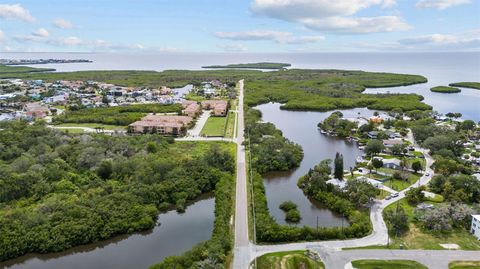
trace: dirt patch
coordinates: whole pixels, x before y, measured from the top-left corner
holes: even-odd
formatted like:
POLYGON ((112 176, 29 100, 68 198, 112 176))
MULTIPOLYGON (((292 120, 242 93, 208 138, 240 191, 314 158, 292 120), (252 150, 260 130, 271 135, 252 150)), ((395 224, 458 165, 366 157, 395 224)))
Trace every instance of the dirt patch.
POLYGON ((453 250, 457 250, 461 248, 460 247, 458 244, 438 244, 445 249, 453 250))

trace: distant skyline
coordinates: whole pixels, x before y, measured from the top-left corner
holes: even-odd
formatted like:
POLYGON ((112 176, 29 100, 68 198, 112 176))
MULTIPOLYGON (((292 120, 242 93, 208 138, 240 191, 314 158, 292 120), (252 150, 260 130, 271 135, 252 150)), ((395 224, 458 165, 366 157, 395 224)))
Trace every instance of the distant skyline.
POLYGON ((160 53, 179 52, 343 52, 382 51, 387 52, 424 51, 480 51, 480 0, 268 0, 150 0, 146 1, 120 0, 113 1, 107 0, 68 0, 24 0, 26 1, 0 2, 0 52, 156 52, 160 53))

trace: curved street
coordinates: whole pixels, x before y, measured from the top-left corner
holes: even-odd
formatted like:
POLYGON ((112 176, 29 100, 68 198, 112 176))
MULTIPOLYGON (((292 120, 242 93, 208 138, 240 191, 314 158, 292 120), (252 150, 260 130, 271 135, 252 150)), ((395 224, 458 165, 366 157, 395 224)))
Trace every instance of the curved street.
POLYGON ((370 216, 372 224, 372 233, 366 237, 348 240, 318 241, 268 245, 257 245, 249 241, 248 230, 248 211, 247 184, 245 154, 245 149, 242 144, 244 139, 244 118, 243 111, 244 82, 242 79, 239 83, 238 132, 237 143, 237 169, 235 227, 235 242, 233 268, 249 268, 251 261, 256 258, 267 253, 310 249, 319 253, 327 269, 344 269, 352 260, 365 259, 403 259, 414 260, 423 264, 432 269, 447 269, 449 261, 460 260, 480 260, 480 251, 423 250, 341 250, 345 248, 352 248, 376 245, 386 245, 388 241, 388 231, 382 213, 385 208, 405 197, 405 192, 412 188, 428 184, 434 173, 431 167, 434 161, 427 151, 416 144, 410 130, 406 138, 415 146, 415 150, 422 152, 425 157, 426 163, 425 173, 418 181, 407 188, 399 192, 399 196, 388 200, 377 200, 371 205, 370 216))

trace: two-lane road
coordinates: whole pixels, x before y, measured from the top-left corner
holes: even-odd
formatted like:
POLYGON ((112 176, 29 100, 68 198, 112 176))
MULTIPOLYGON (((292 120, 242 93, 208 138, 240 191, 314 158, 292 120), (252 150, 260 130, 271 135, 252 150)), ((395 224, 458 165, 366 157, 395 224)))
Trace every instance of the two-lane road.
POLYGON ((242 145, 244 140, 244 109, 243 105, 244 89, 244 80, 239 80, 238 115, 237 126, 238 130, 237 143, 237 166, 236 175, 237 173, 236 190, 235 217, 235 236, 233 268, 248 268, 251 258, 248 225, 248 210, 247 185, 245 147, 242 145))

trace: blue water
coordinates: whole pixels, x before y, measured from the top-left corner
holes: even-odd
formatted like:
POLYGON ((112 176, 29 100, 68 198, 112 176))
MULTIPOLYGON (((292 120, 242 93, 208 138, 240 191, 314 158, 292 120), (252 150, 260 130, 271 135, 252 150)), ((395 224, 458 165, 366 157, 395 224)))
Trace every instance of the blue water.
MULTIPOLYGON (((291 63, 293 68, 345 69, 384 72, 418 74, 427 77, 429 83, 404 87, 387 89, 391 92, 413 92, 425 96, 425 102, 433 106, 439 113, 460 112, 467 118, 480 122, 480 90, 464 89, 459 94, 448 94, 432 93, 428 90, 433 86, 446 85, 453 82, 466 81, 480 81, 480 52, 435 52, 433 53, 294 53, 272 54, 237 53, 182 53, 160 54, 78 53, 2 53, 2 58, 18 59, 23 58, 37 59, 39 58, 88 59, 95 62, 91 63, 51 64, 41 66, 55 68, 60 71, 97 70, 150 70, 183 69, 198 70, 204 65, 239 63, 267 61, 284 62, 291 63)), ((368 90, 368 92, 376 92, 387 91, 383 89, 368 90)))

